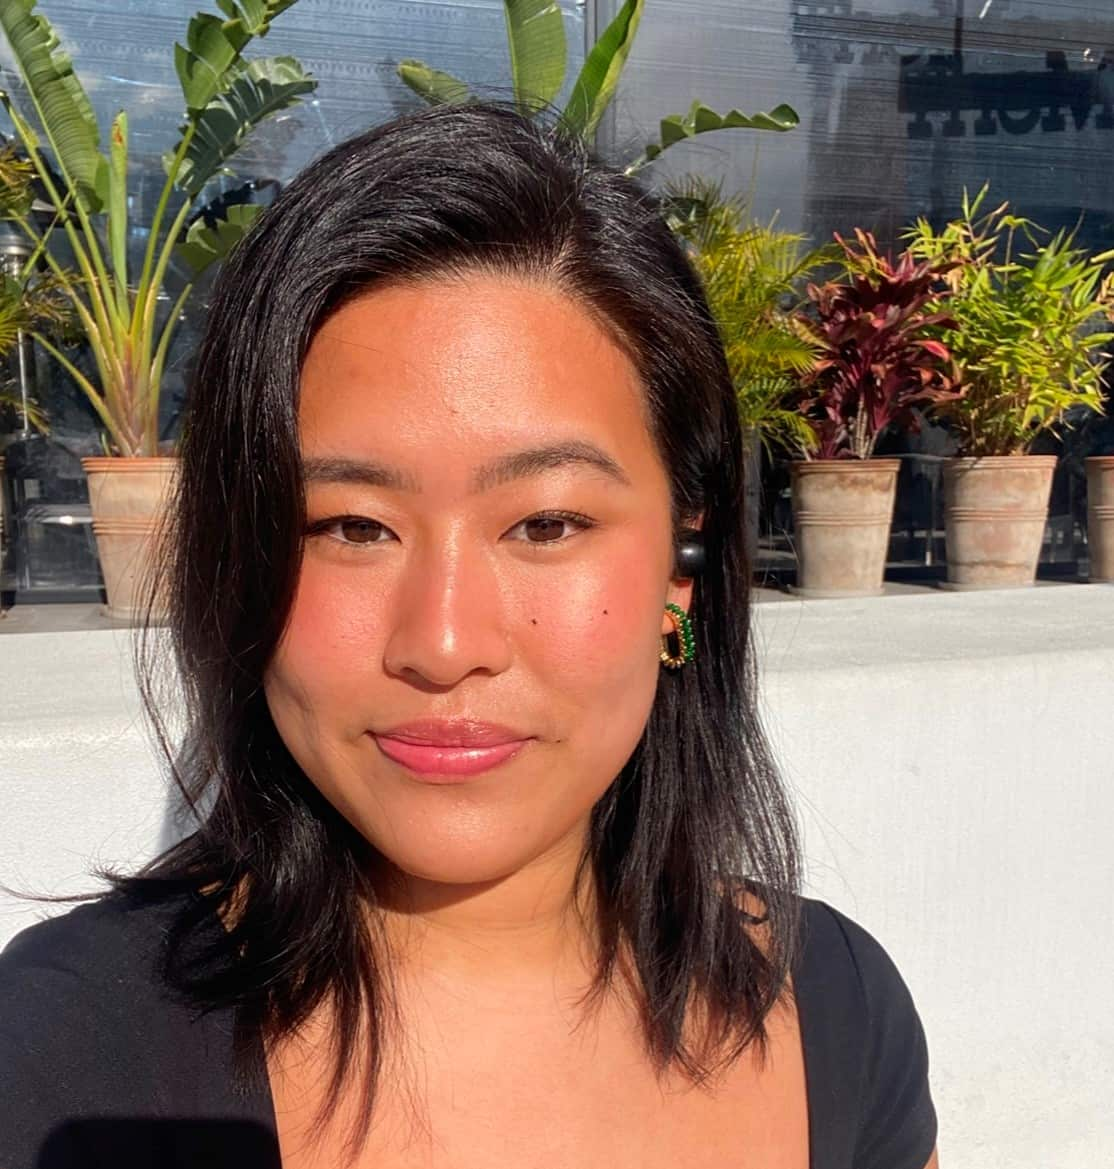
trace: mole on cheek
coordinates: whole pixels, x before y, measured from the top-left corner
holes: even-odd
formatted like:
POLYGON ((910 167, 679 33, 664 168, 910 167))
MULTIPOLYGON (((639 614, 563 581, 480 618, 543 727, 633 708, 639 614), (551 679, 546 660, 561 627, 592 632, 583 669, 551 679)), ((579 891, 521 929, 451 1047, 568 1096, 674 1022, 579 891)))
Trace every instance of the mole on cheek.
POLYGON ((606 610, 603 610, 603 615, 606 616, 608 615, 608 610, 604 609, 606 610))
POLYGON ((537 619, 533 618, 531 618, 531 624, 536 626, 537 624, 537 619))

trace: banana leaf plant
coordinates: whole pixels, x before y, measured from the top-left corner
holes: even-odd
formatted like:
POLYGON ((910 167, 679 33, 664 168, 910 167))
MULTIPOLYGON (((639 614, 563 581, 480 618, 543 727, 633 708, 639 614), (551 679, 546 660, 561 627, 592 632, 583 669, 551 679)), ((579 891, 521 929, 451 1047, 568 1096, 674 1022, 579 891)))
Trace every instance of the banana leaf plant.
MULTIPOLYGON (((517 107, 531 117, 550 107, 564 87, 567 70, 567 47, 563 17, 558 0, 503 0, 514 97, 517 107)), ((559 119, 571 133, 591 139, 616 91, 643 14, 646 0, 627 0, 588 53, 559 119)), ((736 109, 721 115, 695 99, 686 114, 671 114, 661 119, 658 138, 647 144, 642 153, 625 167, 627 175, 638 172, 673 144, 706 132, 733 128, 786 131, 799 125, 798 114, 785 103, 766 113, 747 115, 736 109)), ((477 99, 466 82, 417 60, 405 59, 397 67, 399 78, 429 104, 460 104, 477 99)))
POLYGON ((857 228, 854 243, 834 235, 843 253, 844 279, 808 286, 811 312, 799 312, 793 320, 801 337, 816 348, 817 358, 802 380, 803 393, 798 407, 816 433, 816 458, 870 458, 880 435, 890 427, 917 432, 921 421, 915 407, 934 407, 963 396, 950 350, 935 334, 955 324, 947 312, 947 277, 957 264, 949 259, 917 259, 907 250, 895 260, 881 253, 872 234, 857 228))
POLYGON ((103 426, 105 451, 122 457, 158 454, 158 415, 161 380, 176 323, 193 286, 192 280, 176 294, 168 314, 159 312, 160 295, 175 248, 193 268, 194 279, 210 263, 221 258, 252 221, 250 212, 216 228, 200 219, 186 233, 185 228, 208 180, 222 171, 250 132, 262 122, 298 101, 316 85, 294 58, 285 56, 246 60, 243 53, 253 39, 265 36, 275 18, 297 0, 216 0, 221 15, 199 12, 189 22, 184 44, 175 44, 175 65, 186 108, 178 142, 163 156, 165 178, 138 271, 128 263, 128 117, 123 110, 113 119, 105 150, 90 100, 47 17, 35 11, 37 0, 0 0, 0 26, 7 38, 23 86, 19 104, 3 89, 0 98, 30 167, 0 173, 0 217, 11 219, 36 247, 25 273, 41 258, 47 264, 88 341, 96 369, 94 378, 86 377, 42 328, 31 330, 39 344, 63 366, 85 394, 103 426), (65 267, 49 245, 55 232, 62 233, 73 258, 73 269, 65 267), (30 212, 34 188, 48 209, 48 223, 30 212))

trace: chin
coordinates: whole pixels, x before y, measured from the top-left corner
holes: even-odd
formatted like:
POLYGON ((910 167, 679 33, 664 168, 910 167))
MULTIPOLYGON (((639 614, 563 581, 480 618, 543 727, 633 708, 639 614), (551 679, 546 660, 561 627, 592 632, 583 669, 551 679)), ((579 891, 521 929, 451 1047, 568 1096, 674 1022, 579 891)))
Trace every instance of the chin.
POLYGON ((541 806, 480 808, 452 801, 440 808, 412 804, 393 809, 395 814, 384 816, 388 809, 380 804, 373 816, 362 816, 356 826, 391 867, 408 878, 445 885, 472 886, 498 882, 544 859, 562 857, 571 850, 578 860, 590 807, 579 817, 567 803, 563 809, 541 806))
POLYGON ((409 848, 404 850, 380 851, 387 861, 406 878, 446 886, 467 887, 489 885, 505 879, 530 863, 534 856, 514 847, 512 841, 506 841, 502 848, 489 841, 484 847, 475 847, 464 840, 440 847, 409 848))

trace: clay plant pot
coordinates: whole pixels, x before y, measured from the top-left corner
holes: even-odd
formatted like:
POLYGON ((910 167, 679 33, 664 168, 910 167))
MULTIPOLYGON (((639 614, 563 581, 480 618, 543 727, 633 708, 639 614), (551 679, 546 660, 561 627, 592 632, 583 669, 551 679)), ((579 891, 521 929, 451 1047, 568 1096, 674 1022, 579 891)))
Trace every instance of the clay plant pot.
POLYGON ((1033 585, 1043 540, 1056 457, 1024 455, 950 459, 944 464, 945 528, 947 555, 947 581, 940 586, 958 591, 1026 587, 1033 585))
POLYGON ((1098 456, 1085 459, 1087 482, 1087 525, 1090 566, 1090 578, 1092 582, 1114 583, 1114 456, 1098 456))
MULTIPOLYGON (((93 527, 108 600, 107 614, 114 619, 133 621, 140 618, 149 577, 154 567, 157 545, 169 497, 177 471, 178 459, 171 457, 125 458, 113 457, 91 457, 82 459, 88 482, 93 527)), ((151 616, 160 620, 165 614, 165 601, 157 598, 151 616)))
POLYGON ((791 485, 798 567, 797 584, 791 591, 805 597, 832 598, 881 594, 900 462, 896 459, 802 461, 791 464, 791 485))

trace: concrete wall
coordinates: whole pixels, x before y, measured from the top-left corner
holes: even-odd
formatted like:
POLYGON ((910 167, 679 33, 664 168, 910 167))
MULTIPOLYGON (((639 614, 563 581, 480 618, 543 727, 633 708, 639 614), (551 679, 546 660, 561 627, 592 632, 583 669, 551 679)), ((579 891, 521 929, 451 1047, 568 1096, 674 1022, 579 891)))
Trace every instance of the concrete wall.
MULTIPOLYGON (((798 802, 808 857, 809 889, 857 919, 883 941, 907 978, 928 1031, 945 1169, 1088 1169, 1109 1163, 1114 1142, 1114 984, 1109 957, 1114 939, 1114 587, 1048 586, 1026 591, 959 595, 928 592, 861 601, 777 601, 759 606, 758 627, 767 726, 798 802)), ((91 863, 135 864, 171 838, 165 789, 147 742, 130 673, 126 631, 0 635, 0 773, 4 802, 0 826, 0 882, 26 889, 65 893, 91 887, 91 863)), ((0 899, 0 942, 42 910, 0 899)))

